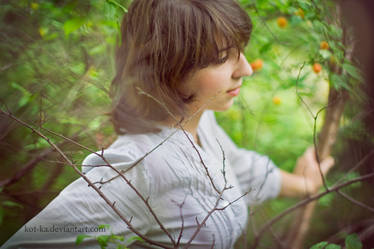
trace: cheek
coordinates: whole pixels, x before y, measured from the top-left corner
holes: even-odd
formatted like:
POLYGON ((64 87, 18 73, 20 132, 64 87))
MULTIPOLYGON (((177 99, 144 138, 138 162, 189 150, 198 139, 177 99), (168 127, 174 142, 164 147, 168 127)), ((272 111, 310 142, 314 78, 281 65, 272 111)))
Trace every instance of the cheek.
POLYGON ((200 95, 208 96, 212 96, 216 94, 219 94, 224 91, 224 86, 222 78, 219 73, 214 73, 216 74, 209 74, 199 75, 201 76, 196 79, 196 83, 197 83, 196 89, 198 89, 197 94, 200 95))

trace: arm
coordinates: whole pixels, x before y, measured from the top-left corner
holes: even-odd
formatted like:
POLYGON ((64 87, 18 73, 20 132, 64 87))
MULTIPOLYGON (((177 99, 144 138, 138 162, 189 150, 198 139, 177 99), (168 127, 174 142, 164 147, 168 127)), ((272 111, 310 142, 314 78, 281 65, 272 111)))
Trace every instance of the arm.
MULTIPOLYGON (((43 249, 55 248, 76 249, 100 249, 99 243, 96 240, 95 236, 114 234, 119 235, 123 235, 126 239, 134 235, 119 217, 99 195, 87 183, 81 176, 69 185, 37 215, 20 228, 0 249, 28 249, 32 248, 43 249), (93 236, 84 240, 80 245, 76 245, 77 236, 81 234, 85 234, 93 236), (110 229, 98 229, 98 225, 109 224, 110 229)), ((109 183, 102 185, 101 190, 110 201, 117 201, 115 206, 124 217, 130 220, 130 217, 135 217, 132 221, 132 225, 144 235, 148 229, 148 217, 143 204, 139 201, 133 201, 139 199, 122 179, 116 178, 109 183)), ((105 180, 117 175, 114 171, 107 167, 92 167, 106 164, 96 154, 91 154, 84 160, 83 164, 92 169, 86 173, 86 177, 92 182, 97 182, 101 179, 105 180)), ((115 167, 120 170, 125 169, 135 161, 127 153, 115 153, 115 151, 105 151, 104 154, 107 160, 115 167)), ((137 167, 128 173, 129 177, 139 179, 142 181, 132 181, 138 190, 147 194, 148 190, 147 186, 141 178, 142 171, 142 167, 137 167)))
MULTIPOLYGON (((281 184, 280 196, 285 197, 303 197, 316 193, 322 185, 322 181, 320 173, 318 168, 319 166, 317 161, 315 157, 315 152, 314 147, 309 147, 305 152, 298 160, 295 168, 293 173, 289 173, 285 171, 281 170, 282 186, 281 184)), ((334 160, 331 156, 322 161, 320 165, 323 175, 326 175, 329 170, 334 164, 334 160)))
POLYGON ((249 191, 249 193, 244 198, 248 206, 261 203, 268 199, 274 198, 279 195, 281 187, 281 175, 279 170, 269 157, 265 156, 253 151, 242 148, 238 148, 222 128, 216 122, 213 112, 210 111, 205 114, 202 119, 206 133, 206 137, 210 138, 210 142, 217 158, 222 158, 222 152, 219 145, 220 144, 225 154, 225 157, 230 167, 235 175, 241 190, 243 193, 249 191))

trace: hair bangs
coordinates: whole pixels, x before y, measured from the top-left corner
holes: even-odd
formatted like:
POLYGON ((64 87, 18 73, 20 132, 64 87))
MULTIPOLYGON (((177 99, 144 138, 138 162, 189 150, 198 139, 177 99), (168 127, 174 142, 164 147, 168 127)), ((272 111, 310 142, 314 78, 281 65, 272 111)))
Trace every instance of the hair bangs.
MULTIPOLYGON (((209 6, 204 8, 197 8, 198 12, 202 17, 196 19, 202 19, 201 22, 195 24, 199 30, 197 30, 194 43, 195 43, 194 47, 197 48, 194 55, 195 59, 194 68, 203 68, 213 64, 222 64, 222 53, 231 49, 235 49, 239 57, 241 52, 249 42, 252 29, 252 24, 251 20, 245 11, 241 9, 239 5, 235 1, 225 0, 217 0, 209 6)), ((199 1, 191 1, 194 2, 199 7, 199 1)))
POLYGON ((123 131, 127 133, 134 133, 150 131, 155 129, 154 123, 166 119, 172 115, 182 117, 186 116, 186 104, 194 100, 194 96, 184 96, 179 90, 187 78, 196 71, 210 65, 223 63, 222 54, 230 49, 236 49, 239 57, 241 52, 249 41, 252 25, 250 18, 235 0, 133 0, 123 20, 121 27, 121 46, 117 49, 116 62, 116 75, 112 83, 111 89, 113 102, 112 117, 116 131, 123 131))

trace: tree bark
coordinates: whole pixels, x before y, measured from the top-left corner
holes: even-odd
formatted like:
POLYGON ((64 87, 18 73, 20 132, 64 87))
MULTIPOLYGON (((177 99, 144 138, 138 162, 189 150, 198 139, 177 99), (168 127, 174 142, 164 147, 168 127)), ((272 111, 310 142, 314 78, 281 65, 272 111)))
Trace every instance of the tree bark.
MULTIPOLYGON (((321 131, 318 137, 318 141, 316 143, 316 150, 319 161, 322 161, 329 156, 335 142, 339 128, 340 119, 342 117, 345 105, 349 97, 349 92, 344 89, 337 90, 332 86, 330 85, 328 100, 324 121, 321 131)), ((294 223, 292 225, 286 237, 287 245, 292 249, 298 249, 302 248, 304 240, 312 220, 312 215, 316 205, 316 201, 313 201, 302 209, 295 213, 294 223)), ((338 3, 334 23, 336 25, 341 26, 343 33, 342 42, 345 47, 345 60, 351 61, 353 53, 354 44, 351 38, 348 34, 346 26, 344 25, 342 11, 338 3)), ((335 64, 329 64, 329 71, 333 73, 342 75, 346 74, 343 69, 335 64)))
MULTIPOLYGON (((318 138, 317 149, 318 156, 320 161, 321 161, 328 157, 335 142, 339 127, 340 120, 343 113, 344 107, 348 97, 347 91, 338 91, 331 87, 330 89, 328 100, 328 106, 326 112, 324 124, 318 138)), ((296 215, 297 217, 291 228, 287 238, 288 244, 291 249, 298 249, 302 248, 303 242, 306 234, 308 230, 312 219, 312 215, 315 208, 317 202, 313 201, 302 209, 300 209, 296 215)))

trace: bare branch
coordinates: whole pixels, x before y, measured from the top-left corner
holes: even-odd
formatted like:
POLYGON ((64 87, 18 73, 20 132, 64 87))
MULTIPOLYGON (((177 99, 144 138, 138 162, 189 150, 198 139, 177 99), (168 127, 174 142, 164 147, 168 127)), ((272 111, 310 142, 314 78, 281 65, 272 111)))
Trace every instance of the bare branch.
MULTIPOLYGON (((305 65, 305 61, 303 63, 299 70, 296 82, 295 91, 297 96, 304 105, 305 107, 312 117, 314 121, 313 130, 313 144, 314 144, 316 160, 318 164, 318 168, 321 178, 323 185, 328 190, 328 186, 326 182, 325 178, 321 169, 321 163, 319 155, 319 151, 317 147, 318 146, 316 133, 317 133, 317 120, 320 113, 327 108, 328 108, 328 105, 323 107, 314 115, 311 109, 301 96, 298 91, 298 84, 300 77, 300 75, 305 65)), ((307 189, 307 186, 304 187, 307 189)), ((331 102, 330 105, 332 104, 331 102)), ((306 180, 305 183, 306 185, 306 180)))
MULTIPOLYGON (((225 154, 223 149, 218 140, 217 140, 223 155, 223 168, 221 172, 222 172, 224 179, 224 185, 222 190, 218 191, 218 195, 214 206, 207 214, 203 219, 201 223, 199 223, 197 218, 196 216, 197 227, 194 233, 191 237, 187 244, 182 248, 186 249, 190 246, 193 240, 197 235, 200 231, 202 227, 206 225, 206 222, 211 215, 215 212, 218 211, 223 210, 245 196, 248 192, 245 193, 239 197, 222 208, 218 208, 218 206, 221 200, 223 200, 223 193, 227 190, 233 187, 231 186, 227 186, 227 182, 225 170, 225 154)), ((202 159, 202 158, 199 152, 196 147, 187 134, 183 128, 182 126, 181 128, 199 156, 202 164, 205 168, 207 173, 207 175, 211 182, 213 188, 217 191, 212 179, 206 166, 202 159)), ((213 247, 215 243, 215 238, 213 236, 213 247)))
POLYGON ((356 205, 366 209, 371 212, 374 213, 374 208, 371 207, 361 202, 356 200, 350 196, 339 190, 335 191, 344 198, 353 203, 356 204, 356 205))
POLYGON ((208 168, 203 160, 201 155, 197 148, 196 148, 195 144, 188 135, 187 133, 181 125, 180 127, 189 141, 196 152, 197 153, 201 163, 203 166, 210 181, 212 185, 212 186, 217 193, 220 194, 220 192, 214 183, 214 182, 209 172, 208 168))
MULTIPOLYGON (((78 174, 88 183, 88 186, 93 188, 100 196, 112 209, 127 225, 129 229, 144 240, 150 244, 159 246, 163 248, 171 248, 164 245, 156 241, 150 239, 142 234, 136 229, 132 226, 131 222, 124 217, 115 206, 115 202, 111 202, 98 187, 95 186, 72 162, 59 147, 54 144, 51 140, 39 131, 35 129, 28 124, 11 114, 4 111, 0 109, 0 114, 5 115, 31 130, 50 144, 50 146, 60 154, 63 158, 74 170, 78 174)), ((147 205, 147 202, 142 196, 128 181, 123 175, 122 177, 128 182, 129 186, 133 188, 139 195, 147 205)), ((118 173, 120 173, 114 167, 110 167, 118 173)), ((109 166, 110 164, 103 158, 109 166)), ((169 235, 171 238, 170 234, 169 235)))
POLYGON ((214 249, 215 243, 215 236, 216 235, 212 234, 213 240, 211 247, 211 249, 214 249))
POLYGON ((374 173, 370 173, 372 174, 367 174, 353 179, 343 183, 334 186, 329 189, 324 191, 324 192, 311 196, 308 198, 303 200, 288 208, 284 211, 275 217, 273 218, 263 225, 255 239, 253 246, 251 247, 252 249, 256 248, 258 244, 260 239, 266 230, 272 225, 276 222, 278 221, 286 215, 292 212, 297 209, 302 207, 315 200, 319 199, 329 193, 337 191, 342 188, 350 185, 357 182, 361 182, 369 179, 373 177, 374 177, 374 173))
POLYGON ((184 220, 183 213, 182 209, 185 203, 185 202, 187 195, 186 195, 182 203, 180 203, 180 204, 173 200, 171 201, 173 202, 178 206, 180 211, 181 225, 180 233, 179 233, 176 245, 174 246, 177 248, 179 247, 181 239, 183 234, 184 228, 184 220))
POLYGON ((54 152, 54 149, 51 148, 43 150, 39 155, 38 155, 25 164, 25 166, 20 170, 14 174, 14 176, 9 179, 4 180, 0 182, 0 187, 7 187, 15 183, 25 175, 29 172, 41 161, 48 155, 53 152, 54 152))

